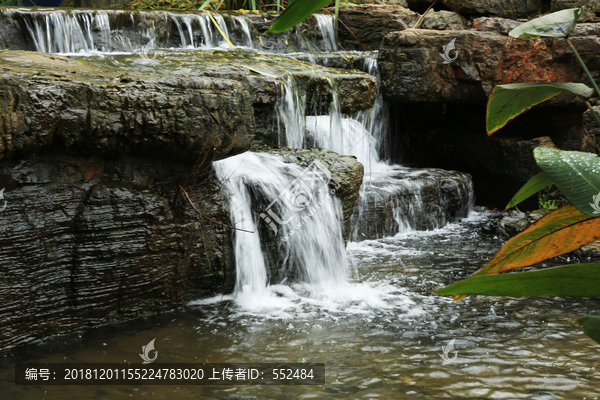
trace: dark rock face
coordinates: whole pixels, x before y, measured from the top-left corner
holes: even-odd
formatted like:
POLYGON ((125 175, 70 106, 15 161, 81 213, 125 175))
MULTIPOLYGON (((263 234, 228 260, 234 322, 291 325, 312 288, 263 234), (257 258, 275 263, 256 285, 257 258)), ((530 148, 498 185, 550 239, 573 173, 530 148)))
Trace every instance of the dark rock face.
POLYGON ((134 157, 117 159, 30 155, 22 158, 2 161, 0 165, 0 179, 5 187, 6 208, 0 215, 0 251, 3 260, 0 277, 0 349, 8 348, 54 334, 65 333, 180 307, 184 301, 233 288, 233 252, 228 228, 201 218, 178 187, 180 183, 206 218, 228 223, 229 217, 224 198, 213 181, 199 178, 194 184, 190 166, 134 157))
MULTIPOLYGON (((449 10, 457 12, 463 15, 490 16, 494 16, 506 18, 525 18, 535 16, 539 14, 543 11, 543 0, 440 0, 435 2, 437 7, 443 7, 449 10)), ((422 12, 434 2, 433 0, 406 0, 410 8, 422 12)))

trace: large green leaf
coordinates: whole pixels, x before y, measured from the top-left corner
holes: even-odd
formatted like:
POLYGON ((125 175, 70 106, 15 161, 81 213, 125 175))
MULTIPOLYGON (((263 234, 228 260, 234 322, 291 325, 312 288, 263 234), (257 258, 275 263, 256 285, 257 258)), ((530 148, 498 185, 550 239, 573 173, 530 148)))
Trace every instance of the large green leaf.
POLYGON ((554 183, 552 179, 544 172, 536 175, 529 180, 513 197, 509 202, 506 207, 506 209, 512 208, 521 202, 525 200, 534 194, 547 187, 552 185, 554 183))
POLYGON ((488 103, 486 121, 486 127, 489 136, 501 128, 512 119, 526 111, 535 105, 547 100, 561 93, 569 93, 585 97, 589 97, 593 94, 593 90, 584 84, 576 83, 569 83, 538 82, 534 83, 520 83, 501 85, 495 87, 488 103))
POLYGON ((538 166, 556 183, 564 196, 579 210, 583 213, 592 216, 600 216, 600 157, 590 153, 567 151, 540 147, 533 150, 538 166))
POLYGON ((576 8, 559 11, 537 18, 518 26, 509 32, 509 35, 516 38, 521 37, 531 37, 535 38, 542 37, 566 37, 576 25, 578 19, 585 10, 585 6, 580 9, 576 8))
POLYGON ((582 213, 570 204, 554 211, 539 220, 522 232, 507 241, 488 263, 488 264, 473 274, 473 276, 482 275, 494 275, 514 269, 533 265, 543 261, 571 251, 600 238, 600 218, 593 217, 582 213))
POLYGON ((569 265, 526 272, 495 275, 474 276, 450 285, 433 292, 439 295, 475 295, 506 296, 567 296, 590 297, 600 297, 600 264, 590 263, 586 264, 569 265))
POLYGON ((577 322, 584 333, 595 341, 600 344, 600 317, 596 316, 587 316, 589 317, 584 317, 577 320, 577 322))
POLYGON ((331 2, 331 0, 295 0, 291 5, 287 7, 283 13, 277 18, 266 33, 279 33, 287 30, 291 28, 325 6, 331 2))

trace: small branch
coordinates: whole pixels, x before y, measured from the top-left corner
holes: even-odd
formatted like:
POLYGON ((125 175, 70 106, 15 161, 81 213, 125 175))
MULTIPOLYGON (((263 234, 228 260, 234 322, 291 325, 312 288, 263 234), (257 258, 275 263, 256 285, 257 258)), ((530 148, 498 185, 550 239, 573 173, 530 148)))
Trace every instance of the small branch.
POLYGON ((589 102, 590 101, 584 100, 586 105, 591 112, 595 119, 599 127, 600 127, 600 118, 589 102))
POLYGON ((575 55, 577 59, 587 75, 593 86, 595 90, 598 97, 600 98, 600 90, 597 85, 590 72, 583 61, 579 54, 571 42, 568 38, 565 38, 571 49, 575 55))
POLYGON ((435 5, 435 2, 433 2, 421 16, 417 22, 414 26, 415 27, 410 28, 410 27, 406 29, 418 29, 418 27, 420 24, 422 20, 430 9, 435 5))
POLYGON ((254 233, 254 232, 241 229, 225 224, 204 216, 203 215, 192 201, 188 194, 185 190, 180 184, 179 186, 180 188, 185 195, 187 199, 191 205, 199 214, 203 219, 205 218, 210 221, 217 224, 230 228, 249 233, 254 233))
MULTIPOLYGON (((339 20, 339 21, 352 35, 359 43, 363 48, 365 51, 369 51, 366 47, 358 38, 343 21, 339 20)), ((328 10, 323 10, 325 11, 331 14, 333 14, 328 10)), ((341 48, 342 47, 339 43, 339 39, 338 42, 338 46, 339 44, 341 48)))

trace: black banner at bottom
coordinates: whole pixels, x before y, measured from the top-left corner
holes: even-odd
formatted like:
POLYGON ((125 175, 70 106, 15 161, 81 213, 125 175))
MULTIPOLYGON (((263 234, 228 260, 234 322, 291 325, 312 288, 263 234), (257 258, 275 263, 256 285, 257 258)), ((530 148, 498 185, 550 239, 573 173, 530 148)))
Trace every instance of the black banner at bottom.
POLYGON ((320 385, 325 384, 325 363, 157 363, 147 364, 115 363, 16 363, 15 368, 15 383, 21 385, 320 385))

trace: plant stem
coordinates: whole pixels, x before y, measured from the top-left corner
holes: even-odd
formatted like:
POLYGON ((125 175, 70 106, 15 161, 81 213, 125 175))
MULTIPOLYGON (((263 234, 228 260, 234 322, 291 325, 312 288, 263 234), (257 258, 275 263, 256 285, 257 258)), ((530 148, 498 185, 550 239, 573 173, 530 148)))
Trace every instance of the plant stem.
POLYGON ((588 108, 591 112, 595 119, 598 125, 599 127, 600 125, 600 118, 593 108, 589 102, 590 101, 585 100, 585 103, 588 108))
POLYGON ((340 0, 336 0, 335 3, 335 19, 336 39, 339 44, 339 10, 340 0))
POLYGON ((577 51, 573 45, 567 37, 566 40, 577 59, 587 75, 590 81, 591 81, 594 88, 598 97, 600 98, 600 89, 597 85, 591 74, 585 64, 577 51))

